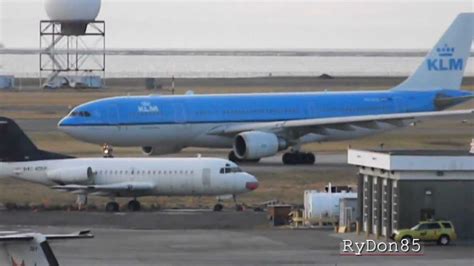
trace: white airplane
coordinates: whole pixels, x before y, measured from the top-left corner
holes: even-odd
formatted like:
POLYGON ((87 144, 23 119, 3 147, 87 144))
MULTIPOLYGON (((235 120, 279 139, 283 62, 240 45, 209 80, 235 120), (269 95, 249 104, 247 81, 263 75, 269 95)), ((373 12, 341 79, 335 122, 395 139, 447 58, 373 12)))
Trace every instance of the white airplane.
MULTIPOLYGON (((134 198, 128 204, 128 209, 133 211, 140 210, 140 204, 136 197, 145 196, 223 196, 232 195, 235 202, 235 195, 255 190, 259 183, 255 177, 243 171, 234 163, 227 160, 214 158, 78 158, 39 150, 24 133, 13 120, 0 117, 0 176, 16 178, 49 186, 55 190, 67 191, 77 194, 79 203, 87 203, 87 195, 107 196, 112 199, 106 206, 106 210, 115 212, 119 210, 119 205, 113 199, 117 197, 130 197, 134 198)), ((222 210, 222 205, 218 202, 213 209, 217 211, 222 210)), ((237 205, 238 211, 242 207, 237 205)))
POLYGON ((32 232, 25 233, 11 232, 0 232, 0 265, 25 266, 58 266, 59 263, 48 242, 48 240, 63 240, 76 239, 93 238, 93 235, 88 231, 82 231, 70 234, 44 234, 32 232))
POLYGON ((413 74, 401 84, 389 90, 372 91, 320 92, 308 92, 198 95, 148 96, 129 96, 108 98, 89 102, 75 108, 57 124, 61 130, 76 138, 87 142, 99 144, 105 143, 116 146, 141 146, 144 153, 151 155, 175 153, 187 147, 225 148, 232 149, 228 158, 233 161, 257 161, 261 158, 272 156, 281 151, 290 150, 282 156, 283 164, 314 164, 315 154, 300 152, 301 146, 306 143, 332 141, 358 138, 408 125, 415 121, 426 117, 455 116, 472 114, 474 110, 446 110, 447 108, 474 98, 474 92, 461 90, 461 84, 469 56, 474 28, 474 13, 465 13, 459 15, 413 74))

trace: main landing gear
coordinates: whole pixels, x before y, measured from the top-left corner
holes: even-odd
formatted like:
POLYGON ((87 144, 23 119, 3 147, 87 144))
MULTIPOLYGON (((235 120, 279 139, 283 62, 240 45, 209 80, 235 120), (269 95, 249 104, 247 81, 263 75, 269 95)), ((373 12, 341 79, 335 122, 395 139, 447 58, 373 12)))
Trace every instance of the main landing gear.
POLYGON ((106 212, 119 212, 119 204, 117 202, 113 201, 112 202, 108 202, 106 205, 105 210, 106 208, 106 212))
POLYGON ((236 156, 233 150, 229 152, 228 157, 229 160, 236 163, 258 163, 260 160, 260 158, 256 159, 241 159, 236 156))
MULTIPOLYGON (((141 209, 141 205, 139 201, 135 199, 132 200, 128 202, 127 208, 128 210, 133 212, 138 211, 141 209)), ((117 202, 113 201, 107 203, 105 208, 106 212, 119 212, 120 210, 119 204, 117 202)))
POLYGON ((313 153, 297 152, 288 152, 284 154, 282 158, 283 163, 289 165, 295 165, 299 164, 310 165, 315 163, 315 156, 313 153))
POLYGON ((134 199, 130 201, 129 200, 128 207, 127 205, 129 211, 139 211, 141 208, 140 202, 138 200, 134 199))

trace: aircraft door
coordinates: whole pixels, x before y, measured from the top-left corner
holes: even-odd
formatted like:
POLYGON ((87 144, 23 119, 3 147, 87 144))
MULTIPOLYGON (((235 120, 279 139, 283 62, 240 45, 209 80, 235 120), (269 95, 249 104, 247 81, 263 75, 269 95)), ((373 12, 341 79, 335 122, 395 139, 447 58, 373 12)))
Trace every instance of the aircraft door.
POLYGON ((398 96, 395 96, 391 99, 393 99, 393 107, 395 110, 395 112, 405 112, 407 109, 405 105, 404 107, 404 103, 402 98, 398 96))
POLYGON ((176 103, 178 104, 173 104, 174 118, 174 122, 176 123, 175 131, 180 132, 177 137, 178 138, 182 141, 182 144, 186 144, 186 141, 189 140, 189 137, 193 136, 192 128, 190 123, 188 123, 188 120, 186 111, 185 106, 181 103, 176 103))
POLYGON ((112 126, 117 126, 119 130, 120 128, 119 119, 119 115, 118 106, 116 105, 109 105, 107 111, 107 118, 108 124, 112 126))
POLYGON ((174 113, 174 117, 175 123, 182 124, 186 123, 187 122, 186 111, 183 104, 175 104, 173 105, 174 113))
POLYGON ((202 172, 202 185, 205 187, 210 187, 211 185, 211 172, 210 168, 204 168, 202 172))
POLYGON ((307 106, 306 113, 306 117, 309 118, 314 118, 318 116, 318 110, 316 104, 313 102, 309 102, 307 106))
POLYGON ((201 192, 203 192, 210 189, 211 187, 211 169, 209 168, 203 168, 202 173, 202 177, 201 179, 202 183, 198 186, 201 187, 203 191, 201 192))

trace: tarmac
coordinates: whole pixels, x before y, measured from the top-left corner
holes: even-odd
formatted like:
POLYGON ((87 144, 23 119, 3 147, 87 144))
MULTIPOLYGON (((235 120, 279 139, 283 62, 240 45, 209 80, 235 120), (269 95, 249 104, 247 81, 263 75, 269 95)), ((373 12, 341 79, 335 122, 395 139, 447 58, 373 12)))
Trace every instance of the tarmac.
POLYGON ((14 212, 0 212, 0 223, 5 225, 0 230, 32 230, 44 233, 65 233, 89 228, 96 237, 91 239, 50 242, 61 265, 221 265, 399 265, 472 265, 474 258, 474 246, 470 244, 460 243, 445 247, 428 244, 423 246, 423 253, 419 256, 347 256, 341 255, 340 247, 343 239, 362 239, 354 233, 337 234, 331 229, 305 229, 273 228, 268 224, 265 213, 249 211, 239 212, 228 210, 217 214, 206 210, 167 210, 158 212, 140 213, 123 213, 117 214, 80 212, 58 212, 36 213, 18 211, 14 212))
MULTIPOLYGON (((81 240, 51 242, 52 246, 61 265, 261 265, 273 264, 282 265, 474 265, 474 247, 472 243, 454 242, 452 246, 442 247, 430 244, 425 245, 422 256, 344 256, 340 254, 340 247, 343 239, 363 240, 363 236, 352 234, 337 234, 331 229, 303 229, 277 228, 270 226, 265 213, 248 210, 239 213, 229 209, 219 213, 200 209, 167 209, 158 211, 133 213, 129 212, 118 213, 65 211, 0 211, 0 230, 32 230, 44 233, 65 233, 85 229, 91 229, 96 238, 81 240)), ((222 80, 218 79, 196 80, 190 79, 176 80, 180 86, 195 90, 199 93, 205 93, 208 87, 212 90, 220 90, 224 83, 231 91, 235 87, 247 91, 268 87, 276 91, 286 91, 290 88, 297 91, 331 88, 338 90, 350 88, 387 88, 399 82, 404 78, 339 78, 330 81, 316 78, 307 79, 298 77, 290 79, 286 78, 222 80)), ((336 170, 348 180, 353 176, 354 168, 346 164, 346 152, 316 152, 316 165, 306 166, 286 166, 281 164, 281 155, 262 159, 260 164, 243 164, 244 170, 259 175, 280 172, 292 182, 295 172, 332 173, 336 170)), ((54 104, 17 105, 7 99, 0 105, 0 112, 9 112, 23 117, 28 113, 54 116, 67 113, 73 101, 64 101, 54 104)), ((40 133, 44 135, 57 132, 57 118, 16 119, 26 133, 40 133)), ((463 118, 456 118, 457 122, 466 119, 468 124, 461 127, 436 127, 436 133, 440 135, 463 136, 472 134, 472 116, 463 118)), ((114 93, 122 94, 144 82, 140 80, 117 80, 106 81, 109 86, 116 85, 114 93)), ((424 135, 433 131, 433 127, 410 127, 405 130, 409 136, 424 135)), ((23 82, 27 89, 37 90, 37 79, 23 82)), ((213 155, 225 157, 228 151, 214 150, 206 152, 206 156, 213 155)), ((445 125, 452 118, 437 118, 433 121, 445 125)), ((473 78, 466 78, 463 83, 472 87, 473 78)), ((190 156, 195 150, 187 151, 175 156, 190 156)), ((7 179, 8 188, 13 188, 7 179)), ((270 175, 267 179, 275 178, 270 175)))

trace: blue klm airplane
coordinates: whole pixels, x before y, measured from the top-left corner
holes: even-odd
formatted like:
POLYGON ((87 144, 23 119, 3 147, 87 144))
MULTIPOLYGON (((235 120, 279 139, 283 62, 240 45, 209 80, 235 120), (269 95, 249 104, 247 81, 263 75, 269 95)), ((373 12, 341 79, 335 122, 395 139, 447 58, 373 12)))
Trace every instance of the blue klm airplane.
POLYGON ((74 137, 87 142, 120 146, 141 146, 144 152, 150 155, 172 153, 177 152, 186 147, 232 148, 229 158, 235 161, 257 161, 261 158, 271 156, 282 150, 291 150, 283 155, 284 164, 314 164, 314 154, 299 151, 301 145, 306 143, 357 138, 386 130, 404 126, 419 118, 452 115, 472 114, 474 110, 442 111, 448 108, 468 100, 474 97, 473 92, 460 90, 463 75, 470 52, 474 29, 474 13, 464 13, 459 15, 414 73, 398 86, 386 91, 313 92, 309 93, 264 93, 242 94, 151 96, 127 96, 102 99, 83 104, 75 108, 58 123, 59 128, 74 137))

